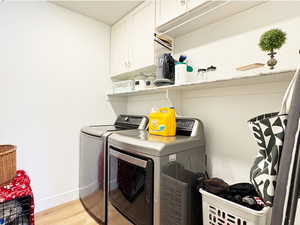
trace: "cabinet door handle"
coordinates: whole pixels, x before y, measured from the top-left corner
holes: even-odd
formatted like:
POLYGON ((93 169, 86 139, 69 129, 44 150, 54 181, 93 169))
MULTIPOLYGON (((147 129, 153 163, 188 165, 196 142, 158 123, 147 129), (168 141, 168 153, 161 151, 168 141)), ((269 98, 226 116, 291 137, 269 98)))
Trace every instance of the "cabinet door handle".
POLYGON ((128 66, 128 62, 124 62, 125 67, 127 68, 128 66))
POLYGON ((185 5, 186 4, 186 0, 180 0, 181 5, 185 5))

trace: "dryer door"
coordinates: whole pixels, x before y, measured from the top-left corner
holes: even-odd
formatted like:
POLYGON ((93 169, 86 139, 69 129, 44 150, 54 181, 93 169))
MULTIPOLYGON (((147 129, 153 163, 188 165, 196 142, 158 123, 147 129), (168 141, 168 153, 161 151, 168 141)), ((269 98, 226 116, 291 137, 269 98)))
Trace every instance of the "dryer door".
POLYGON ((134 224, 143 225, 153 225, 153 162, 151 159, 147 159, 137 156, 130 155, 114 148, 110 147, 109 150, 109 197, 110 203, 124 216, 134 224))

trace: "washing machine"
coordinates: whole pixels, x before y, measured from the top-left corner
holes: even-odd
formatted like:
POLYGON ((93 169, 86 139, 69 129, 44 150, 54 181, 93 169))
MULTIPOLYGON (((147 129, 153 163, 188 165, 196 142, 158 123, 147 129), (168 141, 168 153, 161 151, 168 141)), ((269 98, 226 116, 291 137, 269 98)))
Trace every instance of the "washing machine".
POLYGON ((107 184, 106 179, 107 178, 106 171, 106 141, 108 136, 115 131, 122 130, 132 130, 130 129, 141 130, 146 129, 148 122, 148 118, 144 116, 126 115, 119 115, 113 125, 94 125, 81 128, 80 137, 80 150, 79 173, 79 193, 81 202, 88 213, 99 223, 105 224, 107 216, 107 200, 106 189, 107 184))
MULTIPOLYGON (((188 225, 201 224, 196 221, 196 213, 191 213, 196 209, 192 207, 195 202, 192 191, 193 189, 195 193, 195 181, 198 175, 206 174, 206 163, 205 142, 203 126, 200 120, 193 118, 177 118, 176 123, 176 136, 172 137, 166 137, 151 135, 145 130, 141 130, 119 131, 115 132, 108 137, 108 171, 109 181, 108 194, 109 204, 114 208, 108 212, 113 213, 114 221, 125 219, 127 220, 121 224, 148 225, 172 225, 177 224, 188 225), (117 215, 120 219, 116 219, 117 215)), ((112 221, 108 220, 108 225, 115 225, 112 221)), ((201 202, 200 198, 197 202, 201 202)))

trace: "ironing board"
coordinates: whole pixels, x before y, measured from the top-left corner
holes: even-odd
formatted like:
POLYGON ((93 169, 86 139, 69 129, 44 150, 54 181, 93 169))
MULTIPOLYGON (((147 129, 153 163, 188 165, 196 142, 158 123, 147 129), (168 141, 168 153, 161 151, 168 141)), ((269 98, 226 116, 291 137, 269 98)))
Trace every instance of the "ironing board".
POLYGON ((299 121, 300 117, 300 75, 296 82, 289 113, 288 117, 288 121, 283 147, 280 163, 279 171, 277 179, 277 184, 276 188, 274 201, 273 206, 271 225, 294 225, 295 215, 297 207, 299 192, 300 175, 299 171, 300 167, 300 146, 299 148, 300 140, 300 125, 299 121))

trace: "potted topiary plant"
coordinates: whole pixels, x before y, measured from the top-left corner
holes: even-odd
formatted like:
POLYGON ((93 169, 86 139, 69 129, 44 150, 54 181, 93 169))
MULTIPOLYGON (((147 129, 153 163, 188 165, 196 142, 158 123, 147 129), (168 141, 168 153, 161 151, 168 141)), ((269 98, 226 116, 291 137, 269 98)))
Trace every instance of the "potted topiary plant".
POLYGON ((267 63, 270 68, 270 69, 274 69, 274 67, 277 63, 277 61, 274 57, 277 53, 273 51, 276 49, 280 49, 285 42, 286 40, 286 33, 279 29, 271 29, 263 34, 260 39, 259 45, 262 50, 264 51, 271 52, 267 55, 270 55, 270 58, 267 63))

